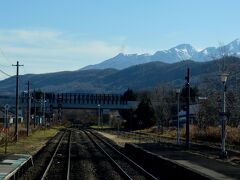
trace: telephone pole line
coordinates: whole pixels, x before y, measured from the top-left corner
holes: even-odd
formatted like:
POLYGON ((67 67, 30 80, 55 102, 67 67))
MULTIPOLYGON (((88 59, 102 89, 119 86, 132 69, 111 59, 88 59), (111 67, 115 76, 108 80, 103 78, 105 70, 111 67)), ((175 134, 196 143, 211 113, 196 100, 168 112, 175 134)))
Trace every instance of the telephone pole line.
POLYGON ((16 66, 17 70, 16 71, 16 104, 15 109, 16 109, 15 124, 15 134, 14 134, 17 142, 18 140, 18 118, 19 102, 19 67, 24 65, 19 65, 19 61, 18 60, 16 65, 12 65, 12 66, 16 66))

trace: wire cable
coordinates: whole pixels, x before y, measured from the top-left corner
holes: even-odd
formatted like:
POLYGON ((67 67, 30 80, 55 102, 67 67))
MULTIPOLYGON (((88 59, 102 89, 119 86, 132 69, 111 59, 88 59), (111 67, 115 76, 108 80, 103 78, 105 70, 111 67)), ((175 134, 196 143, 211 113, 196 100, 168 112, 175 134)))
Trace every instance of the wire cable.
MULTIPOLYGON (((6 55, 0 46, 0 52, 3 58, 7 63, 11 62, 11 61, 6 55)), ((8 77, 11 77, 13 75, 10 75, 1 69, 0 68, 0 72, 8 77)), ((7 67, 11 67, 9 66, 0 64, 2 65, 0 66, 7 67)))
POLYGON ((13 76, 11 75, 10 75, 2 70, 0 68, 0 72, 5 75, 9 77, 13 76))
POLYGON ((11 62, 9 63, 13 62, 8 58, 0 46, 0 52, 4 58, 7 63, 11 62))

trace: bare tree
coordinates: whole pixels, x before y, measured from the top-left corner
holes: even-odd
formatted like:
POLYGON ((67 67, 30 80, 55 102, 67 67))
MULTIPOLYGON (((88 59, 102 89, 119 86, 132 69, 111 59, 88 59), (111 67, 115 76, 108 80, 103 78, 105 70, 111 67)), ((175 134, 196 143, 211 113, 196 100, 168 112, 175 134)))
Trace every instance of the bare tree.
POLYGON ((171 111, 172 108, 170 107, 172 106, 174 97, 173 97, 171 92, 170 87, 162 85, 160 86, 155 88, 151 95, 151 101, 156 114, 158 120, 162 125, 169 126, 169 122, 173 115, 171 111))

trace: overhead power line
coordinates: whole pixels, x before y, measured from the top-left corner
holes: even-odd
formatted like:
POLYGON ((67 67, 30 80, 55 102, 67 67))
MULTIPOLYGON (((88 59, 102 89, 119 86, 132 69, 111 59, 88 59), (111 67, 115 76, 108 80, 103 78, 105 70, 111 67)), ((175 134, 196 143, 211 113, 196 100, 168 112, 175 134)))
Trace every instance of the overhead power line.
MULTIPOLYGON (((6 55, 0 46, 0 52, 4 60, 8 63, 10 62, 10 60, 6 55)), ((5 75, 9 77, 13 76, 11 75, 10 75, 4 71, 0 69, 0 72, 5 75)), ((7 66, 6 66, 4 67, 9 67, 7 66)), ((1 66, 3 66, 2 64, 1 66)))
POLYGON ((10 77, 12 76, 2 70, 0 68, 0 72, 5 75, 9 77, 10 77))
POLYGON ((0 46, 0 52, 4 58, 7 63, 12 62, 6 55, 0 46))

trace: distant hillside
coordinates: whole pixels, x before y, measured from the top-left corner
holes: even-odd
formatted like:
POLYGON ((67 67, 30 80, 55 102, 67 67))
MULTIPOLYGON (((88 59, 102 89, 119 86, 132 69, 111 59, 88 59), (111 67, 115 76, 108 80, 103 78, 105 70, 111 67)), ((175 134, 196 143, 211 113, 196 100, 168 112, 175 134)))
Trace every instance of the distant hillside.
MULTIPOLYGON (((100 80, 106 76, 109 76, 117 71, 118 70, 111 69, 107 69, 105 70, 92 70, 70 71, 66 71, 53 73, 39 74, 29 74, 20 76, 20 91, 22 91, 26 89, 26 82, 29 80, 31 83, 31 88, 34 89, 43 89, 48 91, 67 92, 87 91, 92 92, 101 90, 99 84, 102 81, 100 80)), ((0 92, 4 92, 15 91, 15 77, 11 77, 2 81, 0 81, 0 92)))
POLYGON ((150 62, 157 61, 168 63, 175 63, 184 60, 192 60, 202 62, 206 61, 213 60, 213 58, 219 58, 223 53, 227 53, 229 55, 233 56, 240 57, 240 40, 238 39, 237 39, 224 46, 220 47, 209 47, 204 49, 200 51, 196 50, 192 45, 188 44, 181 44, 175 47, 171 48, 167 50, 158 51, 154 54, 153 55, 145 54, 140 55, 136 54, 125 54, 121 53, 114 57, 104 61, 98 64, 92 65, 87 66, 83 68, 83 70, 90 69, 101 69, 112 68, 121 70, 130 67, 134 65, 142 64, 150 62))
MULTIPOLYGON (((159 62, 152 62, 134 66, 121 70, 112 69, 98 70, 84 70, 43 74, 31 74, 20 76, 20 90, 22 91, 26 89, 25 83, 29 80, 31 83, 31 89, 42 89, 46 91, 65 92, 106 92, 113 93, 122 92, 129 88, 136 90, 141 90, 154 88, 160 84, 167 83, 176 86, 183 86, 185 82, 186 70, 189 66, 191 77, 191 84, 194 85, 199 84, 204 78, 209 77, 218 78, 219 70, 221 64, 219 60, 203 62, 183 61, 171 64, 159 62)), ((11 77, 0 82, 0 92, 4 93, 10 92, 14 93, 15 89, 15 77, 11 77)), ((229 68, 228 71, 232 73, 240 70, 240 58, 232 57, 225 60, 225 65, 229 68)))

